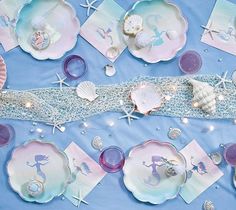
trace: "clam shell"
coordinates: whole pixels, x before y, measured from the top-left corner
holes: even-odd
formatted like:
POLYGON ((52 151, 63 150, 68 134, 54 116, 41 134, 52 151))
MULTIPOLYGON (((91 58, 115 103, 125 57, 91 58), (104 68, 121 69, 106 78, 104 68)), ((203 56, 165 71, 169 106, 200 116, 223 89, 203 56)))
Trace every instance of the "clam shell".
POLYGON ((152 111, 154 111, 159 108, 160 108, 163 102, 163 97, 161 92, 158 87, 154 84, 150 83, 142 83, 132 89, 131 92, 130 97, 133 103, 136 107, 136 111, 142 114, 148 114, 152 111))
POLYGON ((96 93, 96 88, 95 84, 89 81, 86 81, 82 82, 78 85, 76 90, 77 94, 80 98, 89 100, 91 102, 95 100, 98 96, 96 93))
POLYGON ((6 65, 2 57, 0 55, 0 89, 2 89, 6 81, 7 77, 7 72, 6 65))

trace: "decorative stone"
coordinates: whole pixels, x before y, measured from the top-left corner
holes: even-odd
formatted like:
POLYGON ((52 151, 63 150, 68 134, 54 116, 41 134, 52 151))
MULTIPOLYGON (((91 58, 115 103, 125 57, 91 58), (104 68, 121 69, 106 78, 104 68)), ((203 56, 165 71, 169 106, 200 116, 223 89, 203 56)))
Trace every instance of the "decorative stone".
POLYGON ((180 129, 176 128, 169 128, 168 137, 173 140, 177 139, 181 134, 182 132, 180 129))
POLYGON ((103 147, 103 142, 101 137, 99 136, 95 136, 92 141, 91 144, 94 149, 101 151, 103 147))

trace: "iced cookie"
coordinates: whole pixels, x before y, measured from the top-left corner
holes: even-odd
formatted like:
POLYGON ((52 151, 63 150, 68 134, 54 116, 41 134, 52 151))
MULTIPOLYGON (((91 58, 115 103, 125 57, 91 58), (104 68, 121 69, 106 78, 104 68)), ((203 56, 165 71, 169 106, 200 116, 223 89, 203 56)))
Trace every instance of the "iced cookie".
POLYGON ((143 29, 143 20, 141 16, 137 15, 133 15, 129 16, 125 19, 123 27, 124 33, 128 35, 132 35, 134 36, 143 29))

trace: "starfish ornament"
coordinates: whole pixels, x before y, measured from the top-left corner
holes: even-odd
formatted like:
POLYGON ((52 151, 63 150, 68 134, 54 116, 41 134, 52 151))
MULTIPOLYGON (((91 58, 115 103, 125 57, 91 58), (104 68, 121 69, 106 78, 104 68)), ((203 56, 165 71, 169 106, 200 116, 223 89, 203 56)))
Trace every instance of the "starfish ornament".
POLYGON ((220 81, 214 86, 216 87, 220 86, 221 84, 226 91, 227 87, 226 89, 226 83, 232 83, 232 81, 225 78, 227 78, 227 72, 228 74, 227 70, 223 75, 224 76, 216 75, 219 79, 220 81))
POLYGON ((122 119, 127 118, 128 119, 128 123, 130 126, 131 122, 131 119, 139 119, 139 117, 132 115, 135 110, 134 108, 129 112, 124 108, 121 109, 124 111, 125 115, 120 117, 119 119, 122 119))
POLYGON ((52 131, 53 134, 55 134, 55 129, 57 129, 61 132, 64 132, 65 131, 65 127, 58 123, 47 123, 47 125, 53 126, 52 131))
POLYGON ((91 1, 93 2, 89 2, 89 0, 86 0, 86 4, 80 4, 81 7, 87 8, 87 16, 91 15, 90 14, 90 9, 92 9, 96 10, 98 9, 94 6, 92 5, 98 1, 96 0, 91 1))
POLYGON ((74 196, 72 197, 77 200, 78 200, 77 208, 78 207, 80 207, 81 202, 87 205, 88 205, 88 201, 87 203, 84 199, 83 201, 81 190, 79 190, 79 196, 78 197, 74 196))
POLYGON ((209 34, 212 40, 214 40, 213 33, 218 33, 220 32, 212 28, 212 20, 209 25, 209 27, 207 26, 201 25, 202 28, 206 30, 205 31, 203 35, 209 34))
POLYGON ((56 74, 58 79, 59 80, 51 83, 54 84, 59 84, 60 86, 60 90, 62 91, 63 84, 67 86, 71 86, 69 84, 64 81, 68 78, 64 77, 66 78, 61 78, 59 74, 57 72, 56 74))

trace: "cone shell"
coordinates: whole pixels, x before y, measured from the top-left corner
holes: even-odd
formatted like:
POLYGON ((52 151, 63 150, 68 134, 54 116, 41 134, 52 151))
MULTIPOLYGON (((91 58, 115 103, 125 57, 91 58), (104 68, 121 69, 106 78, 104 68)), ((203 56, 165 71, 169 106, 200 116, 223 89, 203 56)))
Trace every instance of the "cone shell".
POLYGON ((81 82, 77 87, 76 91, 78 96, 81 98, 89 100, 90 102, 95 100, 98 96, 96 93, 96 88, 95 84, 89 81, 83 81, 85 82, 81 82))
POLYGON ((207 83, 191 79, 189 82, 193 87, 193 104, 197 103, 196 104, 196 107, 198 107, 202 109, 205 112, 209 114, 213 114, 216 110, 216 96, 214 90, 214 88, 207 83))
POLYGON ((2 57, 0 55, 0 89, 2 89, 6 81, 7 76, 7 72, 6 65, 2 57))

